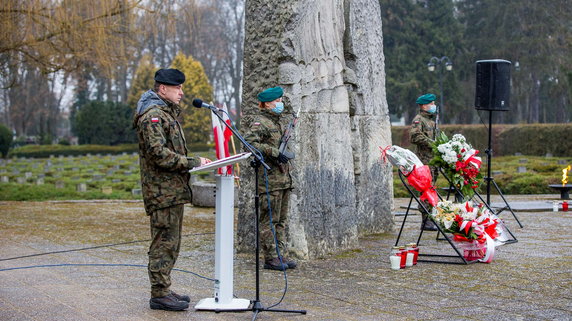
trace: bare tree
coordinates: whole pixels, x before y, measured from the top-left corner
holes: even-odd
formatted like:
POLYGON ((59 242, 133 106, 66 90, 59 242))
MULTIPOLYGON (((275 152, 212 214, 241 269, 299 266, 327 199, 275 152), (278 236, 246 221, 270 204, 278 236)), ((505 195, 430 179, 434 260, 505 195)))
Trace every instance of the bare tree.
POLYGON ((238 114, 241 102, 242 74, 242 69, 244 34, 244 2, 231 0, 213 0, 210 9, 205 11, 199 26, 198 43, 190 43, 186 45, 196 58, 203 63, 207 75, 212 82, 215 93, 215 99, 220 102, 236 108, 238 114))
MULTIPOLYGON (((84 0, 66 0, 62 1, 26 0, 17 1, 9 0, 0 0, 0 54, 4 63, 11 64, 25 63, 39 68, 44 73, 62 70, 75 70, 83 61, 98 65, 101 69, 110 72, 118 60, 125 59, 121 54, 121 46, 116 45, 122 38, 122 32, 125 32, 125 21, 119 19, 126 13, 136 8, 142 0, 100 0, 95 6, 92 1, 84 0)), ((2 69, 0 76, 5 77, 5 69, 2 69)))

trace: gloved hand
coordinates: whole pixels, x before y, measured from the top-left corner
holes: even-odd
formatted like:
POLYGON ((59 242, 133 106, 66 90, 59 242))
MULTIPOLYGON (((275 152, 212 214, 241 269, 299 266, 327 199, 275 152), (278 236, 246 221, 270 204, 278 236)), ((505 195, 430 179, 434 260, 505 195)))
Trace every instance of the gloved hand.
POLYGON ((280 152, 278 158, 277 156, 278 162, 283 164, 287 163, 289 159, 285 154, 281 153, 280 152))

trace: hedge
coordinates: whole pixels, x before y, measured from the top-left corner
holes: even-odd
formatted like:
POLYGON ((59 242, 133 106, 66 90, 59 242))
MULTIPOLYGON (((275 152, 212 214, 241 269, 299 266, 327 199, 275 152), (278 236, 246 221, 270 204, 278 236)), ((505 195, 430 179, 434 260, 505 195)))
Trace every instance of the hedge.
MULTIPOLYGON (((517 153, 534 156, 544 156, 549 153, 556 157, 566 157, 572 155, 572 124, 542 124, 514 125, 498 124, 493 126, 493 135, 492 139, 494 156, 509 156, 517 153)), ((117 154, 138 152, 138 144, 126 144, 116 146, 94 145, 77 145, 73 146, 59 145, 28 145, 15 148, 9 152, 9 157, 22 157, 45 158, 51 155, 75 156, 89 154, 117 154)), ((482 157, 488 145, 488 129, 482 125, 443 125, 439 127, 449 136, 456 133, 463 134, 474 148, 482 151, 482 157)), ((405 148, 413 149, 409 141, 409 126, 392 126, 392 143, 405 148)), ((189 150, 195 152, 207 151, 213 149, 213 144, 190 144, 189 150)))
MULTIPOLYGON (((91 154, 111 154, 134 153, 138 152, 138 144, 124 144, 122 145, 111 146, 101 145, 75 145, 71 146, 65 145, 28 145, 15 148, 8 153, 10 157, 43 158, 47 158, 51 156, 77 156, 91 154)), ((213 149, 213 144, 190 144, 188 146, 190 151, 195 152, 207 151, 213 149)))
MULTIPOLYGON (((492 142, 493 156, 509 156, 518 153, 525 155, 538 156, 543 156, 550 154, 556 157, 566 157, 572 155, 572 124, 538 124, 516 125, 499 124, 493 125, 492 136, 492 142)), ((454 134, 459 133, 464 135, 472 146, 481 151, 483 157, 485 151, 488 147, 488 129, 482 125, 443 125, 439 128, 450 137, 454 134)), ((405 148, 413 149, 409 141, 409 126, 392 126, 392 143, 405 148)))

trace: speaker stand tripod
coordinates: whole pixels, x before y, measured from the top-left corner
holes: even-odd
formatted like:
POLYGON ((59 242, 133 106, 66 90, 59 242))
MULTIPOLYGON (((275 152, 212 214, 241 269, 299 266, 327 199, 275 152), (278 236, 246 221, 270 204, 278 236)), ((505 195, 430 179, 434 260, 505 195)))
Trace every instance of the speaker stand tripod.
POLYGON ((490 200, 491 182, 504 202, 506 206, 498 211, 497 215, 506 209, 510 211, 517 222, 522 229, 523 226, 514 212, 498 186, 494 180, 491 174, 492 160, 493 151, 492 150, 492 110, 489 110, 489 115, 488 138, 488 148, 484 151, 487 155, 487 175, 484 179, 487 181, 487 203, 489 208, 492 208, 490 200))

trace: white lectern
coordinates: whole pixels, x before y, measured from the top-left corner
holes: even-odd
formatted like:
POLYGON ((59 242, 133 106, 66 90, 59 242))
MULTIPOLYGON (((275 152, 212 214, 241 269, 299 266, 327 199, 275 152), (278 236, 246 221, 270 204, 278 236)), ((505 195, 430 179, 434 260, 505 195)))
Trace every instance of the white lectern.
MULTIPOLYGON (((215 274, 214 297, 200 300, 195 306, 195 310, 212 310, 216 311, 233 310, 249 310, 250 300, 245 299, 233 298, 233 277, 234 235, 234 175, 216 175, 216 204, 215 257, 215 274)), ((217 169, 221 167, 233 164, 243 160, 249 157, 252 153, 243 153, 218 160, 202 166, 191 169, 190 172, 194 172, 217 169)))

